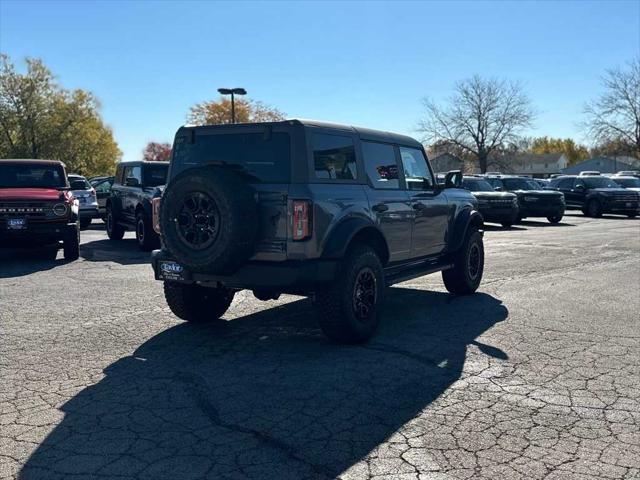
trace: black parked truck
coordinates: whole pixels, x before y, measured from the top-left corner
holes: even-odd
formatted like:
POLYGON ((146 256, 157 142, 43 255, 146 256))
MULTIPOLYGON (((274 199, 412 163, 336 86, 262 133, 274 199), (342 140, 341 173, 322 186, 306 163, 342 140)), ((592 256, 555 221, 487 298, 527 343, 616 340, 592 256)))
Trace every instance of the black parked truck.
POLYGON ((321 329, 335 342, 354 343, 366 341, 378 326, 378 310, 386 286, 440 270, 447 290, 457 294, 472 294, 480 285, 484 263, 482 216, 476 209, 476 199, 461 187, 462 174, 450 171, 443 187, 437 184, 422 145, 413 138, 379 131, 311 121, 291 120, 271 123, 184 127, 176 133, 168 183, 161 199, 154 200, 155 224, 161 233, 163 248, 152 253, 152 263, 156 278, 164 282, 165 297, 172 311, 179 317, 193 323, 222 317, 237 290, 248 289, 260 300, 274 299, 284 293, 312 296, 317 304, 321 329))
POLYGON ((493 186, 496 191, 505 192, 511 192, 517 195, 519 207, 519 212, 518 221, 530 217, 545 217, 550 223, 555 224, 559 223, 564 215, 565 207, 565 200, 564 195, 560 192, 554 192, 542 189, 538 183, 529 178, 516 176, 504 175, 491 176, 487 175, 486 180, 493 186))
POLYGON ((485 222, 492 222, 499 223, 505 227, 510 227, 518 220, 520 212, 517 195, 509 192, 496 191, 484 178, 471 176, 472 177, 464 177, 462 186, 473 194, 478 201, 478 208, 485 222))
POLYGON ((113 182, 109 190, 105 208, 105 217, 107 234, 111 240, 121 240, 128 229, 135 231, 139 248, 143 251, 149 251, 160 246, 160 240, 152 225, 152 199, 160 195, 165 185, 169 166, 167 162, 135 161, 131 162, 122 162, 118 164, 113 182))

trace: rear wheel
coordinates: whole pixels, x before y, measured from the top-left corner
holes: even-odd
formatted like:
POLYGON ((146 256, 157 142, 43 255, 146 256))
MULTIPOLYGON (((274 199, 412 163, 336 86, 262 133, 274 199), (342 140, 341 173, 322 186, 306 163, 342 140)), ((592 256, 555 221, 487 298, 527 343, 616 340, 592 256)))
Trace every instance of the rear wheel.
POLYGON ((442 277, 446 288, 450 293, 459 294, 470 294, 475 292, 479 286, 482 278, 484 266, 484 250, 482 236, 480 232, 475 229, 468 233, 462 248, 455 255, 453 268, 442 271, 442 277))
POLYGON ((136 216, 136 237, 139 248, 143 251, 150 251, 160 246, 159 238, 153 229, 151 219, 141 211, 136 216))
POLYGON ((588 216, 595 218, 598 218, 602 216, 602 207, 600 203, 597 199, 591 199, 587 204, 586 208, 584 213, 588 216))
POLYGON ((362 343, 369 339, 374 333, 379 323, 378 314, 378 306, 382 300, 384 289, 384 277, 382 265, 376 253, 371 247, 364 245, 358 245, 349 251, 342 264, 340 273, 335 282, 317 292, 316 300, 319 316, 319 324, 325 335, 337 343, 350 344, 362 343))
POLYGON ((112 210, 110 206, 107 206, 106 211, 106 229, 109 239, 114 240, 120 240, 123 238, 125 231, 123 227, 117 223, 116 219, 112 210))
POLYGON ((227 311, 233 300, 235 292, 232 290, 224 288, 209 288, 194 284, 184 284, 176 282, 164 281, 164 292, 166 301, 172 312, 178 317, 186 321, 194 323, 202 323, 218 319, 227 311))
POLYGON ((63 241, 63 251, 65 260, 70 261, 76 261, 79 257, 80 229, 77 223, 75 228, 68 231, 66 237, 63 241))
POLYGON ((547 219, 550 223, 555 224, 557 224, 562 220, 563 216, 561 215, 554 215, 552 216, 548 216, 547 219))

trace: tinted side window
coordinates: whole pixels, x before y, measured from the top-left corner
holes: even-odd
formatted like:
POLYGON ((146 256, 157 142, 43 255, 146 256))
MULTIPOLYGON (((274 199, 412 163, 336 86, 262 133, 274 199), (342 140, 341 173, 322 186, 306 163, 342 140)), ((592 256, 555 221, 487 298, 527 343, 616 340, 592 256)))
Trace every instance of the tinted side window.
POLYGON ((411 189, 424 190, 434 188, 434 181, 427 164, 426 158, 421 150, 414 148, 404 147, 400 147, 400 153, 404 170, 407 188, 411 189))
POLYGON ((557 188, 562 189, 566 189, 568 190, 572 188, 574 180, 571 178, 567 179, 561 179, 557 187, 557 188))
POLYGON ((316 178, 325 179, 351 180, 356 179, 357 175, 354 144, 351 137, 343 136, 320 134, 313 134, 312 138, 313 146, 314 166, 316 178))
POLYGON ((393 145, 362 141, 362 148, 366 173, 374 188, 385 189, 399 189, 398 169, 393 145))
POLYGON ((108 193, 111 189, 111 182, 110 180, 106 180, 101 182, 100 182, 94 186, 96 192, 101 193, 108 193))

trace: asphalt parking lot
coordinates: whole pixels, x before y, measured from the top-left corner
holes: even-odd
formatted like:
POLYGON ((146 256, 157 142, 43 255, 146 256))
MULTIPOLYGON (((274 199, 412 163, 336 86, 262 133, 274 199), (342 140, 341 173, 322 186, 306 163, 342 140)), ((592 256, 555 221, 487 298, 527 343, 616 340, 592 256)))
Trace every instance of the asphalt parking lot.
POLYGON ((489 227, 485 237, 486 259, 485 278, 479 294, 457 298, 446 293, 438 274, 414 280, 388 290, 382 328, 369 344, 355 348, 330 344, 316 327, 310 301, 291 296, 264 303, 245 292, 237 296, 224 321, 201 327, 184 324, 169 313, 159 283, 154 281, 147 254, 138 252, 131 233, 120 243, 110 242, 98 224, 83 233, 80 261, 36 259, 24 252, 0 252, 0 478, 49 479, 115 478, 120 479, 297 479, 312 478, 375 479, 522 478, 547 479, 640 478, 640 220, 611 217, 593 220, 577 214, 567 216, 559 226, 532 220, 509 230, 489 227))

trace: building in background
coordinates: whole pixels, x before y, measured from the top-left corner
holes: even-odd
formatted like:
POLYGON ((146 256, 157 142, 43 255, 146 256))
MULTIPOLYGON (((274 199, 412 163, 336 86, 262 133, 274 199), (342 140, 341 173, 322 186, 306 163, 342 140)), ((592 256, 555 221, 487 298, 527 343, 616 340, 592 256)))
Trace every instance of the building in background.
POLYGON ((561 173, 568 165, 568 160, 566 156, 560 153, 540 154, 533 154, 528 153, 524 154, 516 154, 509 156, 504 156, 495 162, 503 167, 498 169, 504 173, 527 176, 537 178, 547 178, 551 175, 561 173))
POLYGON ((570 174, 578 174, 582 171, 598 171, 601 173, 615 173, 624 170, 638 170, 640 167, 640 160, 630 157, 625 156, 613 157, 598 156, 568 167, 563 169, 561 173, 570 174))

